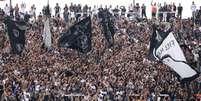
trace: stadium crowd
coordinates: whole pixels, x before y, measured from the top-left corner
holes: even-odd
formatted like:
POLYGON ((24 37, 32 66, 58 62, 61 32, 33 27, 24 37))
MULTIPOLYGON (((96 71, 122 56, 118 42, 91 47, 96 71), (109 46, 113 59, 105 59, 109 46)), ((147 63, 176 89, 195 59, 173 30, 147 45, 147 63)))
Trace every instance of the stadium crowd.
MULTIPOLYGON (((191 18, 187 19, 181 19, 182 11, 178 12, 178 16, 174 16, 169 20, 160 20, 155 17, 158 14, 156 4, 153 4, 152 12, 153 18, 148 20, 146 17, 146 6, 143 4, 141 8, 138 4, 130 6, 127 12, 125 6, 117 6, 113 9, 111 7, 104 7, 110 10, 115 18, 115 24, 117 31, 114 37, 114 46, 111 48, 107 48, 102 30, 97 13, 102 6, 92 8, 86 5, 84 6, 72 4, 68 7, 67 4, 63 10, 63 14, 59 13, 62 11, 57 3, 54 9, 56 13, 51 16, 52 49, 47 51, 42 46, 43 18, 44 10, 36 18, 36 8, 33 4, 29 13, 24 11, 25 4, 21 4, 21 8, 16 4, 15 8, 9 8, 7 4, 4 9, 1 9, 0 24, 0 44, 1 48, 0 63, 0 101, 71 101, 72 96, 81 96, 72 98, 76 101, 78 100, 85 101, 137 101, 188 101, 196 101, 194 94, 201 94, 201 77, 188 84, 181 83, 175 74, 170 68, 159 62, 148 61, 147 56, 149 44, 149 40, 152 33, 152 23, 158 23, 161 27, 161 29, 166 30, 167 25, 171 26, 172 30, 181 46, 184 45, 183 50, 190 65, 199 71, 201 53, 199 44, 201 39, 201 31, 200 27, 201 19, 201 10, 196 10, 196 25, 191 18), (67 31, 69 27, 87 15, 92 15, 92 50, 86 54, 81 54, 75 50, 69 49, 59 48, 57 42, 61 32, 67 31), (25 48, 21 55, 10 54, 10 45, 5 24, 3 22, 5 16, 8 15, 13 16, 13 19, 18 20, 24 19, 27 23, 26 38, 26 43, 25 48), (185 86, 189 85, 191 90, 185 86)), ((177 8, 174 4, 168 6, 170 11, 173 6, 172 10, 176 12, 177 8)))

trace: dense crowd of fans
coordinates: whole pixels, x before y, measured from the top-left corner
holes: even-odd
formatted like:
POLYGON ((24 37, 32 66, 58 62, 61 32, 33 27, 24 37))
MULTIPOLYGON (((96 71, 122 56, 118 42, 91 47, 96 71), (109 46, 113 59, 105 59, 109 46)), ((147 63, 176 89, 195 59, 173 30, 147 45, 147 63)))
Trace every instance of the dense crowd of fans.
MULTIPOLYGON (((83 96, 80 100, 87 100, 91 101, 95 100, 102 101, 108 100, 125 101, 136 99, 143 101, 147 100, 154 101, 160 97, 162 101, 172 101, 176 99, 182 99, 185 101, 189 98, 193 101, 195 100, 194 96, 187 96, 191 94, 201 93, 201 81, 199 78, 188 84, 192 90, 187 89, 186 84, 181 83, 170 68, 159 62, 148 61, 147 56, 150 36, 152 31, 151 24, 158 22, 162 29, 165 30, 167 25, 172 26, 172 29, 180 45, 184 45, 188 47, 183 47, 184 52, 188 61, 195 69, 199 70, 200 62, 200 55, 199 45, 201 32, 199 23, 195 25, 192 19, 181 19, 181 12, 178 12, 179 16, 173 16, 169 23, 159 22, 163 20, 156 20, 154 17, 152 20, 146 19, 146 6, 144 4, 141 8, 138 3, 134 6, 131 5, 126 14, 126 9, 124 6, 112 8, 113 7, 104 7, 110 10, 115 18, 115 25, 117 28, 117 32, 114 37, 114 46, 109 49, 102 43, 106 43, 104 37, 97 13, 100 8, 95 6, 92 8, 86 5, 84 6, 71 4, 68 8, 66 4, 63 14, 63 19, 60 14, 61 10, 58 4, 56 4, 55 13, 51 18, 52 45, 52 49, 48 51, 41 47, 42 46, 43 18, 44 10, 36 17, 35 9, 37 8, 33 5, 29 13, 24 11, 25 4, 21 4, 21 11, 19 10, 18 3, 15 8, 10 9, 7 4, 3 11, 1 11, 0 22, 0 46, 1 50, 0 61, 0 97, 2 101, 70 101, 70 96, 83 96), (92 18, 92 43, 93 49, 87 54, 81 54, 74 50, 70 49, 58 48, 57 41, 61 32, 64 32, 78 20, 88 15, 94 16, 92 18), (26 42, 25 49, 21 55, 10 54, 10 46, 8 37, 6 34, 6 27, 3 23, 4 17, 9 14, 16 20, 23 19, 27 21, 26 42), (131 19, 131 16, 135 15, 136 19, 131 19), (72 77, 68 75, 72 73, 72 77), (141 18, 145 18, 145 19, 138 20, 141 18)), ((174 4, 171 6, 166 6, 159 8, 167 11, 171 9, 175 12, 177 8, 174 4)), ((200 9, 198 10, 196 22, 199 22, 201 17, 200 9)), ((156 13, 154 6, 152 11, 156 13)))

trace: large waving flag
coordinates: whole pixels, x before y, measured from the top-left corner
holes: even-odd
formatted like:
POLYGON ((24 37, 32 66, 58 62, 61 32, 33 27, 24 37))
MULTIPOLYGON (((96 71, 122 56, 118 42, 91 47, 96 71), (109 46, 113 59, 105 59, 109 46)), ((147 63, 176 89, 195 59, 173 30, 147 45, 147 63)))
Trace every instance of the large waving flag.
POLYGON ((86 53, 90 51, 92 47, 91 44, 92 33, 91 24, 91 18, 90 16, 82 20, 76 24, 71 27, 70 27, 68 31, 64 33, 62 33, 62 36, 60 38, 58 43, 60 47, 64 47, 68 48, 75 49, 82 53, 86 53))
POLYGON ((15 54, 21 54, 21 52, 22 52, 25 45, 25 39, 26 23, 23 21, 14 21, 10 18, 8 17, 5 21, 6 26, 7 24, 8 34, 10 41, 12 49, 12 52, 15 54))
POLYGON ((164 32, 160 31, 155 28, 154 27, 154 31, 151 40, 150 48, 151 46, 150 53, 153 57, 154 55, 154 59, 152 57, 152 60, 160 60, 161 61, 168 66, 180 76, 180 80, 185 81, 189 81, 194 79, 199 76, 198 75, 197 71, 192 68, 187 64, 186 59, 183 52, 175 38, 172 32, 164 32))

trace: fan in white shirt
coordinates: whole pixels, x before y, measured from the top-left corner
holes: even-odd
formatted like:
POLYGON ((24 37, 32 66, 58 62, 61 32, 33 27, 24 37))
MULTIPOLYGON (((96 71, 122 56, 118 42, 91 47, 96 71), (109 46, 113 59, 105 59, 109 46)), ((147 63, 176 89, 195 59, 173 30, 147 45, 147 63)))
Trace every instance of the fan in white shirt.
POLYGON ((194 2, 193 1, 191 6, 192 14, 193 19, 195 16, 196 10, 196 6, 194 2))
POLYGON ((23 3, 21 5, 21 13, 25 14, 26 13, 25 8, 26 10, 26 5, 27 4, 23 3))
POLYGON ((4 8, 4 10, 6 15, 10 15, 10 8, 7 3, 5 7, 4 8))

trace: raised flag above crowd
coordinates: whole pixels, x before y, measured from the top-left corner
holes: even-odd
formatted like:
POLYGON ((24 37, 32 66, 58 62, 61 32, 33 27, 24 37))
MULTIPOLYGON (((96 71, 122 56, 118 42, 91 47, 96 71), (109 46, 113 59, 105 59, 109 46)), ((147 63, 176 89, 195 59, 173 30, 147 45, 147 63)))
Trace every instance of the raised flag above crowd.
POLYGON ((92 37, 91 21, 91 17, 89 17, 91 16, 87 17, 77 23, 71 27, 69 29, 67 32, 61 33, 61 36, 58 42, 58 45, 61 47, 63 47, 75 49, 80 52, 82 53, 86 53, 90 51, 92 47, 91 43, 92 37))
POLYGON ((23 49, 25 46, 25 39, 26 41, 25 37, 26 27, 26 23, 23 21, 14 21, 9 17, 7 17, 5 21, 5 23, 7 26, 8 34, 10 41, 12 49, 12 53, 17 54, 21 54, 23 50, 23 49))
POLYGON ((180 76, 180 80, 184 80, 183 81, 187 80, 191 80, 195 79, 199 75, 192 67, 188 65, 188 62, 187 62, 183 52, 174 36, 172 32, 169 31, 165 32, 158 30, 154 25, 153 29, 153 33, 151 38, 150 39, 150 44, 149 57, 151 57, 150 60, 157 60, 161 61, 168 66, 173 70, 180 76))
MULTIPOLYGON (((131 101, 135 100, 146 101, 187 101, 200 100, 198 97, 201 92, 201 84, 199 75, 201 70, 201 46, 198 44, 201 39, 201 10, 196 2, 192 2, 191 7, 191 11, 187 13, 194 15, 188 19, 183 19, 185 8, 183 4, 173 3, 159 3, 154 1, 150 4, 151 0, 148 3, 142 4, 136 0, 136 4, 123 5, 126 1, 116 5, 117 0, 110 5, 85 5, 77 3, 66 3, 62 0, 56 1, 50 0, 47 7, 47 1, 41 0, 32 4, 31 0, 17 4, 17 0, 13 1, 14 6, 10 7, 9 3, 4 6, 0 3, 0 93, 0 100, 19 101, 47 101, 51 100, 58 101, 78 100, 95 101, 131 101), (46 5, 41 8, 39 4, 46 5), (152 6, 152 9, 147 6, 152 6)), ((90 0, 85 3, 94 3, 102 0, 95 1, 90 0)), ((77 0, 81 2, 86 0, 77 0)), ((108 0, 103 3, 111 1, 108 0)))

